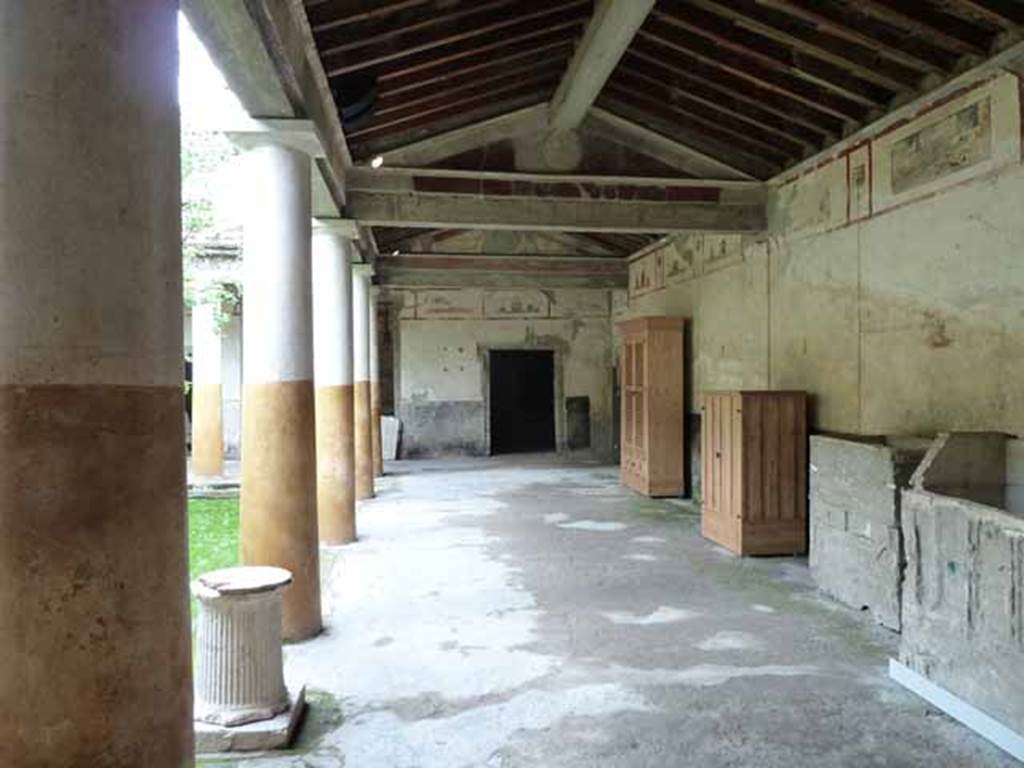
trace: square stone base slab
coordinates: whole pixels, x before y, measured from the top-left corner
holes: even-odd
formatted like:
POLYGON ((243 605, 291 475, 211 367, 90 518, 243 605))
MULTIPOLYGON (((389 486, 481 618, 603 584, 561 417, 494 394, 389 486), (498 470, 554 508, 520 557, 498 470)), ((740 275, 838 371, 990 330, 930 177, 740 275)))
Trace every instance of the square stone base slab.
POLYGON ((226 727, 198 721, 194 722, 196 747, 196 752, 200 754, 231 752, 275 750, 287 748, 293 740, 305 708, 305 685, 297 693, 289 691, 290 708, 272 719, 231 727, 226 727))

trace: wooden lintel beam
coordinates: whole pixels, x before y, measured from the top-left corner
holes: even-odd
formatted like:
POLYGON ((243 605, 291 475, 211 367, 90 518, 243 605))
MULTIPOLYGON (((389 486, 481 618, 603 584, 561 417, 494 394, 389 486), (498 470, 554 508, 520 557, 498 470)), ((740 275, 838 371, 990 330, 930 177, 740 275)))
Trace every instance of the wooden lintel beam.
POLYGON ((396 194, 352 191, 347 198, 347 214, 364 224, 374 226, 418 227, 433 229, 474 229, 582 232, 619 232, 660 233, 689 231, 758 232, 766 226, 765 206, 761 204, 659 203, 589 200, 429 194, 396 194))

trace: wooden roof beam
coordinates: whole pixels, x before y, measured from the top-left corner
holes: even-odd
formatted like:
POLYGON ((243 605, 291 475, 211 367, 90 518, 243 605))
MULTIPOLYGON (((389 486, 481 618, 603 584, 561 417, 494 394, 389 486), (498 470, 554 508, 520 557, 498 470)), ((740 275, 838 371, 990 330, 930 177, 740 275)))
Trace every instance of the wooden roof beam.
POLYGON ((771 69, 809 80, 869 108, 881 108, 891 99, 893 92, 852 75, 843 68, 791 49, 774 41, 746 29, 717 15, 678 0, 663 0, 652 15, 677 29, 683 29, 712 41, 718 46, 755 59, 760 67, 771 69))
POLYGON ((950 0, 952 6, 963 10, 966 14, 986 21, 997 27, 1014 32, 1020 32, 1024 26, 1024 5, 1013 0, 950 0))
POLYGON ((690 77, 686 69, 667 66, 657 58, 644 56, 638 52, 629 51, 622 61, 623 71, 629 71, 664 84, 685 99, 698 102, 743 122, 749 122, 757 128, 767 130, 788 139, 797 141, 810 149, 820 150, 829 138, 829 132, 817 127, 809 128, 799 121, 795 121, 784 112, 767 107, 752 99, 744 97, 735 97, 726 91, 707 86, 703 83, 690 77))
POLYGON ((822 3, 815 0, 761 0, 761 5, 781 11, 836 36, 875 50, 886 57, 922 72, 943 75, 955 68, 956 58, 947 52, 928 43, 911 37, 868 16, 856 15, 843 5, 822 3))
MULTIPOLYGON (((474 6, 471 12, 430 32, 407 32, 400 30, 386 40, 366 43, 358 42, 340 49, 322 48, 321 54, 328 76, 334 76, 412 57, 416 54, 431 52, 418 60, 421 67, 433 65, 442 60, 454 58, 457 54, 476 53, 481 45, 490 44, 497 45, 509 43, 513 37, 524 32, 538 34, 549 31, 554 24, 570 25, 572 21, 580 21, 585 15, 590 0, 559 0, 555 2, 540 0, 518 0, 514 5, 495 9, 474 6), (461 43, 465 48, 451 50, 461 43)), ((392 68, 401 70, 402 64, 397 64, 392 68)))
POLYGON ((988 37, 983 31, 917 0, 857 0, 856 6, 859 11, 891 24, 938 46, 961 55, 974 56, 983 56, 987 54, 989 45, 988 37))
POLYGON ((367 137, 379 134, 386 129, 412 122, 421 123, 424 118, 446 112, 456 113, 469 110, 482 104, 513 99, 526 94, 549 92, 553 89, 560 75, 561 67, 553 67, 536 72, 525 78, 519 77, 508 78, 500 84, 493 84, 453 97, 440 97, 435 101, 422 105, 415 105, 406 109, 400 109, 371 122, 358 130, 349 132, 348 137, 351 142, 365 141, 367 137))
POLYGON ((757 60, 741 52, 725 50, 705 38, 659 21, 652 21, 639 33, 642 38, 655 40, 662 45, 694 57, 710 65, 786 97, 799 101, 812 108, 821 110, 847 123, 861 123, 869 114, 869 109, 861 104, 814 83, 786 72, 761 67, 757 60))
POLYGON ((494 71, 487 70, 474 72, 472 77, 460 77, 444 82, 396 95, 385 93, 378 97, 371 124, 395 115, 408 113, 417 108, 426 108, 452 100, 457 97, 469 97, 486 92, 490 89, 499 89, 514 83, 522 83, 537 78, 541 73, 548 75, 552 73, 559 74, 564 71, 567 58, 563 51, 562 55, 536 56, 519 66, 498 68, 494 71))
POLYGON ((922 75, 918 70, 879 56, 877 48, 848 40, 825 29, 814 29, 786 14, 764 6, 752 0, 719 0, 713 3, 706 0, 690 0, 694 5, 733 21, 747 29, 798 51, 838 66, 860 78, 896 92, 906 92, 917 88, 922 75))
POLYGON ((751 169, 741 167, 686 143, 679 133, 670 134, 654 130, 615 111, 610 111, 601 105, 603 95, 597 106, 592 107, 582 127, 585 133, 628 146, 690 176, 702 178, 726 179, 743 182, 755 181, 755 174, 751 169))
POLYGON ((526 107, 427 138, 383 153, 385 167, 396 165, 413 166, 424 166, 452 156, 494 143, 541 130, 546 123, 547 108, 546 104, 526 107))
POLYGON ((378 78, 378 91, 380 98, 391 97, 437 83, 454 84, 477 76, 478 72, 484 72, 503 65, 528 60, 533 57, 554 55, 556 52, 566 58, 570 57, 573 47, 573 38, 567 38, 563 30, 556 30, 552 33, 532 39, 528 48, 516 43, 499 47, 461 58, 456 69, 446 64, 415 71, 402 75, 383 75, 378 78))
POLYGON ((550 128, 556 131, 570 131, 579 126, 654 5, 655 0, 597 0, 593 15, 551 102, 550 128))
POLYGON ((306 10, 312 30, 317 33, 341 26, 383 18, 415 7, 425 5, 433 0, 399 0, 389 3, 378 0, 308 0, 305 4, 306 10))
POLYGON ((627 54, 631 58, 639 59, 660 67, 685 81, 721 94, 727 99, 748 103, 758 108, 773 112, 781 117, 826 137, 842 135, 844 121, 833 115, 777 91, 769 89, 720 69, 698 57, 666 46, 656 39, 647 37, 641 45, 634 45, 627 54))
POLYGON ((691 104, 686 106, 674 100, 668 92, 658 90, 652 81, 643 81, 634 74, 620 70, 609 83, 608 96, 633 105, 674 125, 678 125, 704 135, 725 147, 735 148, 753 157, 759 157, 779 166, 785 166, 804 157, 801 146, 765 137, 763 132, 732 124, 716 115, 691 104))

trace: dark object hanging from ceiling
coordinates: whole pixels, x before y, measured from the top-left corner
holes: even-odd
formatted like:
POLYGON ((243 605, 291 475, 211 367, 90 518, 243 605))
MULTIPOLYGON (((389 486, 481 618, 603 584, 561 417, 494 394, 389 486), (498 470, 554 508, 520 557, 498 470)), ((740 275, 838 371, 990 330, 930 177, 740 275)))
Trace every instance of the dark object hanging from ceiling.
POLYGON ((367 122, 374 112, 377 98, 377 79, 375 75, 355 73, 351 75, 338 78, 332 81, 331 90, 339 109, 339 114, 344 130, 356 129, 367 122))

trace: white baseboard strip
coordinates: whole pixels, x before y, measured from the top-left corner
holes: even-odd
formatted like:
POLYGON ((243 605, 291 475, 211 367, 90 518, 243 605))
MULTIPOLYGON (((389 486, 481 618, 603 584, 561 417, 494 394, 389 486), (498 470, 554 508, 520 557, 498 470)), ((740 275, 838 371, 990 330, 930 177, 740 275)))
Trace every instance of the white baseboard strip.
POLYGON ((890 659, 889 670, 890 678, 930 703, 953 718, 991 742, 1018 760, 1024 763, 1024 737, 1004 725, 965 701, 894 659, 890 659))

